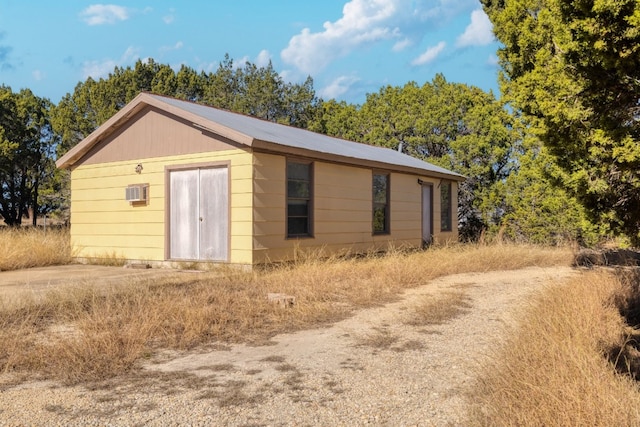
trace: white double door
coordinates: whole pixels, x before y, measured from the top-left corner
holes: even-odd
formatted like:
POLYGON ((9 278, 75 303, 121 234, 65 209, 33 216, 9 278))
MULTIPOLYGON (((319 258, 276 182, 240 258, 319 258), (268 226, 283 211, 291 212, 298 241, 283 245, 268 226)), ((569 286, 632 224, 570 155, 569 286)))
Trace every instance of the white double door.
POLYGON ((170 171, 170 259, 221 261, 228 261, 229 231, 229 194, 228 167, 213 167, 170 171))

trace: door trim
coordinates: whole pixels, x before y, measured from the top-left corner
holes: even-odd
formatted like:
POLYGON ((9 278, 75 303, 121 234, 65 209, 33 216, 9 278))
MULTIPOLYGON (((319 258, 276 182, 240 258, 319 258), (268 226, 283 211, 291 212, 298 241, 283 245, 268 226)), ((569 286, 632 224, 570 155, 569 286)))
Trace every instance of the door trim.
POLYGON ((228 160, 224 161, 202 162, 183 164, 165 165, 164 172, 165 201, 164 206, 164 261, 174 261, 171 257, 171 252, 170 248, 171 242, 171 219, 170 215, 171 197, 170 172, 176 171, 227 167, 228 200, 228 218, 227 227, 228 231, 227 242, 227 259, 222 261, 202 260, 195 259, 193 260, 187 260, 181 259, 176 261, 213 262, 230 262, 231 256, 231 236, 232 227, 231 204, 232 195, 231 190, 231 161, 228 160))

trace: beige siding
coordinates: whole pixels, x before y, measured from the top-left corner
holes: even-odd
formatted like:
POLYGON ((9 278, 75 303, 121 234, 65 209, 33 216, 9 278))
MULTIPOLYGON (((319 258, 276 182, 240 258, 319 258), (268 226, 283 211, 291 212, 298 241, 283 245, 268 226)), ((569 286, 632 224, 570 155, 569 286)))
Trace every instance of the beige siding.
POLYGON ((78 257, 90 258, 114 255, 132 260, 165 261, 166 228, 165 224, 166 192, 166 167, 224 163, 229 162, 230 169, 229 173, 231 190, 230 259, 231 263, 248 264, 252 263, 252 200, 251 193, 252 155, 245 150, 233 150, 206 153, 141 159, 100 164, 84 164, 72 170, 71 235, 78 257), (129 184, 149 183, 149 204, 133 205, 125 201, 125 189, 129 184), (141 174, 135 173, 135 167, 139 162, 144 166, 141 174))
POLYGON ((391 222, 390 233, 386 235, 372 235, 372 169, 322 162, 314 162, 314 193, 313 230, 315 235, 311 238, 287 239, 285 211, 286 201, 286 158, 282 156, 257 153, 254 159, 254 188, 253 231, 254 263, 290 259, 296 250, 319 250, 325 255, 348 251, 359 252, 374 249, 384 249, 393 246, 420 246, 422 242, 422 190, 417 178, 433 185, 433 228, 436 241, 457 238, 457 232, 440 233, 439 228, 440 221, 439 180, 398 173, 391 173, 390 208, 391 222))
POLYGON ((253 198, 253 237, 254 263, 265 262, 269 260, 275 260, 280 258, 272 258, 271 248, 290 248, 285 239, 286 173, 286 162, 284 156, 254 153, 253 174, 254 178, 253 187, 254 191, 253 198))
POLYGON ((420 247, 422 240, 422 211, 421 188, 416 176, 396 173, 392 173, 390 177, 390 217, 391 221, 390 228, 390 234, 377 236, 376 237, 378 243, 385 241, 396 246, 403 246, 420 247))
POLYGON ((313 248, 322 248, 326 254, 348 250, 365 250, 373 245, 371 230, 371 170, 318 162, 314 162, 314 183, 313 238, 287 239, 285 211, 286 203, 286 160, 284 156, 256 154, 254 169, 255 182, 254 225, 254 236, 255 262, 289 259, 293 256, 294 248, 306 250, 313 248))
POLYGON ((372 174, 368 169, 318 162, 315 166, 315 195, 314 199, 315 205, 315 236, 321 245, 334 245, 365 244, 370 245, 372 241, 372 174))

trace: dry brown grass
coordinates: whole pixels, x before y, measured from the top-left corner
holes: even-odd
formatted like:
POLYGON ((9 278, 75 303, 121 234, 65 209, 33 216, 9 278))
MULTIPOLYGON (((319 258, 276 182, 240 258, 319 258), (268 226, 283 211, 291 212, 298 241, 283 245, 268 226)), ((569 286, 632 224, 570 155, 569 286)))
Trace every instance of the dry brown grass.
POLYGON ((296 264, 283 265, 259 272, 249 273, 229 269, 191 275, 144 281, 132 281, 113 288, 91 289, 66 288, 50 293, 42 300, 8 304, 0 302, 0 371, 57 379, 72 383, 109 378, 134 370, 145 359, 162 349, 187 349, 215 342, 244 342, 263 343, 275 334, 314 326, 342 319, 355 309, 382 304, 396 298, 403 289, 423 284, 434 278, 449 274, 519 268, 534 265, 569 265, 572 257, 570 249, 553 249, 524 246, 499 245, 495 246, 457 246, 410 253, 394 252, 379 256, 322 260, 310 256, 296 264), (295 296, 296 302, 292 308, 283 308, 266 300, 267 293, 282 293, 295 296))
POLYGON ((413 326, 419 326, 440 325, 460 316, 471 308, 470 298, 464 290, 456 289, 457 290, 446 291, 433 295, 424 296, 411 313, 404 321, 405 324, 413 326))
POLYGON ((550 287, 524 312, 519 327, 514 329, 500 350, 492 354, 491 360, 481 369, 479 382, 470 397, 474 402, 470 416, 470 424, 489 426, 622 426, 640 425, 640 393, 637 384, 628 376, 617 373, 607 358, 613 348, 619 348, 625 340, 625 324, 616 303, 626 299, 631 283, 610 272, 600 271, 584 274, 567 285, 550 287))
POLYGON ((94 265, 110 266, 117 267, 121 267, 127 264, 127 259, 122 255, 114 251, 107 251, 90 258, 86 258, 86 263, 94 265))
POLYGON ((374 332, 370 332, 370 333, 356 339, 357 346, 364 347, 369 347, 375 350, 385 350, 389 349, 398 341, 399 337, 393 334, 388 330, 384 328, 374 328, 374 332))
POLYGON ((37 228, 27 227, 20 228, 0 227, 0 271, 13 270, 32 267, 65 264, 71 263, 72 251, 68 230, 64 229, 49 228, 45 230, 37 228))

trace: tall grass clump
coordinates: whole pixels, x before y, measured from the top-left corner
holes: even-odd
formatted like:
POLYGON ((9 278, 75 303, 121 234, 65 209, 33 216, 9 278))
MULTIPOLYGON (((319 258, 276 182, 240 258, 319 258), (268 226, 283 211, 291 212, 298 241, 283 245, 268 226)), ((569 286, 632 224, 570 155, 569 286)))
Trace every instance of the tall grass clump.
POLYGON ((45 230, 40 228, 28 227, 15 228, 11 227, 0 227, 0 271, 13 270, 32 267, 67 264, 71 261, 72 253, 69 234, 67 228, 49 228, 45 230))
POLYGON ((611 272, 599 271, 582 274, 567 285, 549 287, 523 312, 520 325, 513 329, 501 348, 492 354, 489 361, 480 368, 478 382, 470 396, 472 403, 469 425, 494 426, 620 426, 640 425, 640 393, 637 385, 629 376, 618 373, 610 361, 611 350, 620 347, 626 339, 625 322, 616 303, 627 292, 628 282, 611 272))
POLYGON ((314 327, 343 319, 355 310, 385 303, 397 298, 404 289, 426 284, 433 279, 448 274, 521 268, 531 266, 569 265, 573 256, 569 249, 551 249, 523 246, 456 246, 416 252, 394 251, 362 257, 340 257, 321 259, 318 254, 301 257, 296 263, 284 264, 253 272, 244 272, 230 268, 201 273, 186 272, 148 279, 134 279, 110 288, 77 285, 49 293, 44 299, 2 305, 0 299, 0 342, 9 344, 0 347, 0 371, 31 374, 72 382, 105 379, 136 369, 145 358, 163 349, 188 349, 213 343, 245 342, 262 343, 278 333, 314 327), (284 308, 267 300, 268 293, 282 293, 296 297, 294 307, 284 308))

